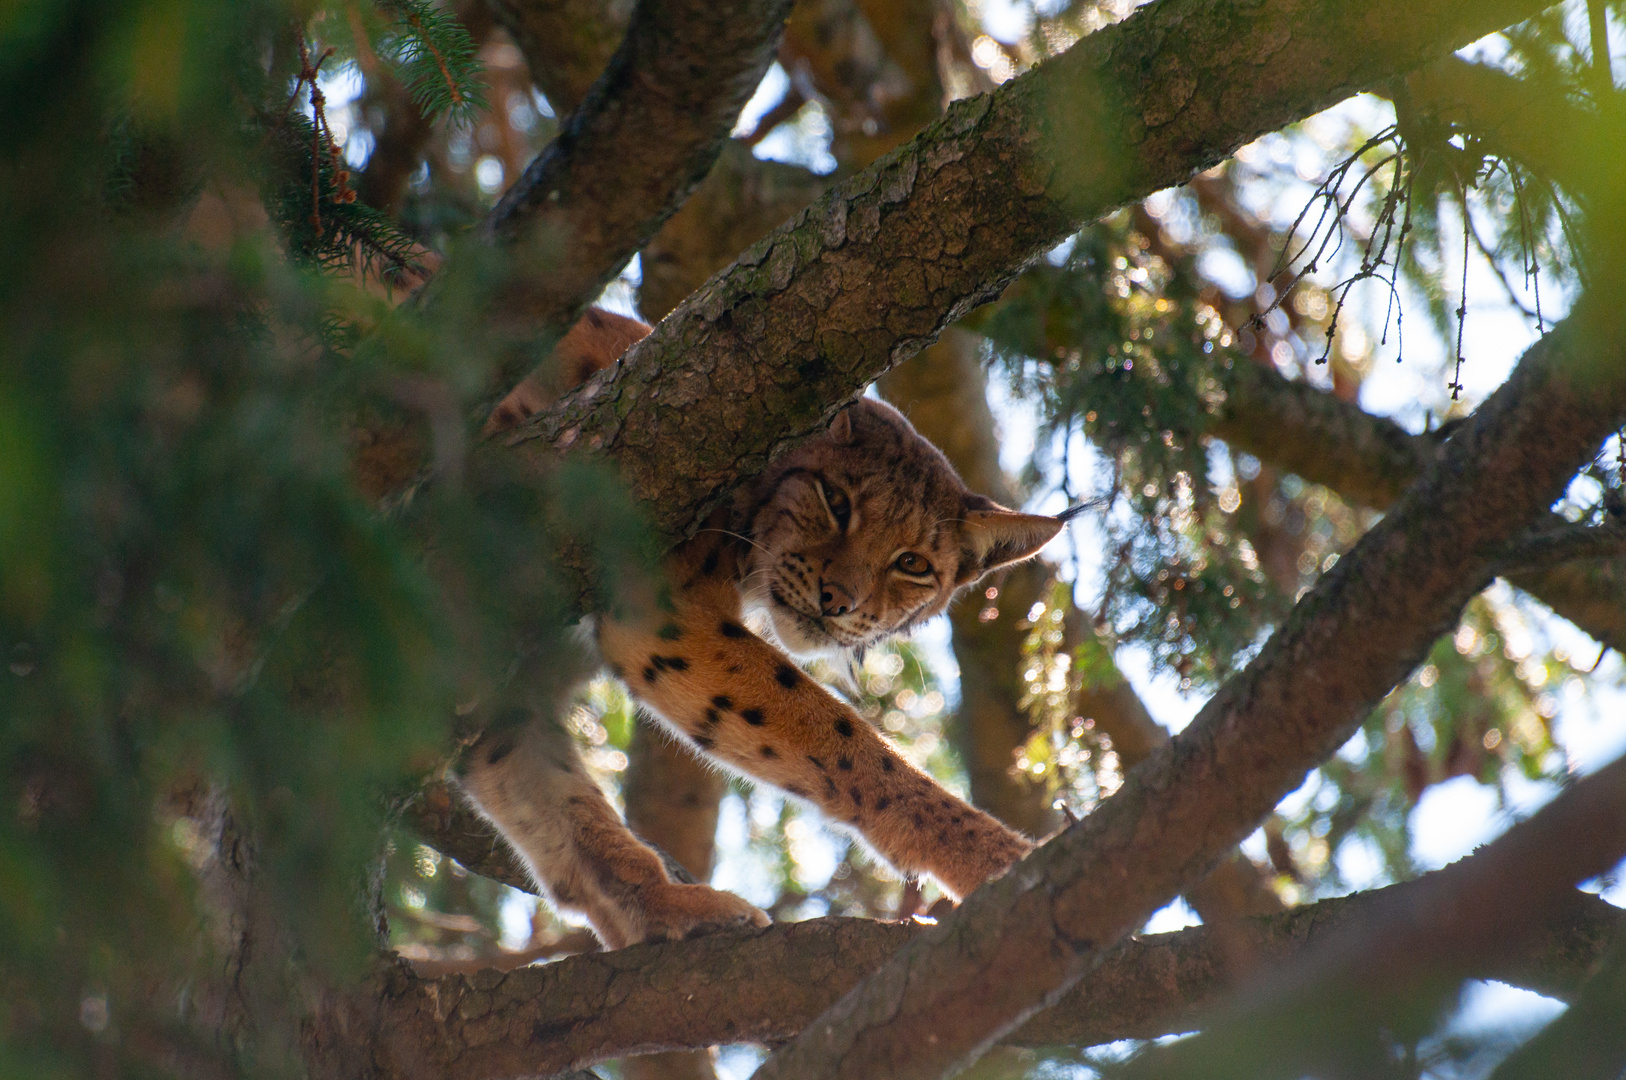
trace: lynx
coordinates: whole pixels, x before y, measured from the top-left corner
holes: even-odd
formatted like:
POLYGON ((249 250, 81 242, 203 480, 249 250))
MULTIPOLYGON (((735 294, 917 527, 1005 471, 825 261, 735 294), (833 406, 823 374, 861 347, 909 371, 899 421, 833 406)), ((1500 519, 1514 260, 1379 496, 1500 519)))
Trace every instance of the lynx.
MULTIPOLYGON (((945 609, 955 594, 995 568, 1032 556, 1060 530, 1064 519, 1015 513, 969 491, 947 460, 892 407, 862 398, 838 413, 826 431, 784 455, 667 560, 665 598, 596 621, 594 636, 601 660, 663 728, 713 762, 817 808, 905 875, 930 874, 957 900, 1029 852, 1031 841, 947 792, 845 703, 811 679, 795 661, 851 653, 910 630, 945 609), (752 614, 763 633, 746 628, 752 614)), ((582 914, 607 947, 688 935, 732 924, 766 924, 766 915, 731 894, 671 879, 659 855, 631 833, 584 769, 569 733, 544 719, 487 733, 468 751, 460 781, 471 803, 498 828, 555 906, 582 914)), ((579 377, 607 364, 650 329, 640 322, 594 310, 560 343, 559 368, 579 377)), ((535 381, 522 385, 495 411, 487 432, 495 433, 543 407, 559 388, 535 381)))

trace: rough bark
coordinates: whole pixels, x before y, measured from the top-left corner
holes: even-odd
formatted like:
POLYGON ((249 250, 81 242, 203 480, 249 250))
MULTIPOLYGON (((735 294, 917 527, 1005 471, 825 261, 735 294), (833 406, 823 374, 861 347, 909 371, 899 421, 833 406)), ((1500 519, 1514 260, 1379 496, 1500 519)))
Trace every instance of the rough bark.
POLYGON ((825 191, 827 180, 797 166, 755 159, 748 147, 731 140, 706 179, 660 231, 641 256, 643 279, 639 292, 640 309, 651 322, 660 320, 715 272, 729 265, 738 255, 825 191))
MULTIPOLYGON (((420 981, 397 969, 385 979, 378 1023, 377 1080, 433 1075, 449 1080, 479 1080, 548 1073, 612 1058, 635 1048, 676 1048, 744 1041, 773 1043, 795 1035, 861 978, 929 929, 919 924, 830 918, 570 958, 542 967, 420 981)), ((1200 1013, 1254 971, 1268 970, 1334 935, 1389 898, 1418 888, 1426 880, 1310 905, 1276 915, 1131 939, 1062 1000, 1005 1040, 1018 1046, 1093 1045, 1125 1038, 1148 1038, 1190 1030, 1200 1013)), ((1578 893, 1513 953, 1483 958, 1473 973, 1567 999, 1612 945, 1626 936, 1626 914, 1591 895, 1578 893)))
MULTIPOLYGON (((500 199, 480 229, 484 238, 524 243, 511 268, 505 302, 523 315, 529 329, 561 333, 661 226, 709 171, 741 110, 772 60, 789 8, 789 0, 688 0, 683 3, 649 0, 638 7, 625 37, 602 74, 553 140, 500 199)), ((509 386, 527 373, 531 355, 523 350, 504 361, 499 380, 509 386)))
POLYGON ((1086 221, 1211 165, 1241 144, 1540 9, 1532 0, 1441 3, 1424 8, 1383 0, 1357 7, 1327 0, 1303 6, 1280 0, 1244 6, 1217 0, 1164 0, 1075 44, 1067 53, 986 95, 957 103, 920 137, 822 198, 690 298, 612 372, 597 377, 509 440, 537 456, 574 448, 608 453, 660 528, 677 535, 691 528, 740 480, 759 471, 772 455, 809 433, 876 375, 921 349, 972 306, 996 294, 1028 260, 1086 221))
POLYGON ((1113 943, 1205 871, 1222 852, 1242 840, 1307 773, 1341 745, 1389 690, 1408 675, 1491 575, 1495 549, 1540 516, 1626 415, 1626 349, 1618 329, 1585 299, 1565 325, 1531 348, 1510 378, 1451 439, 1427 472, 1305 598, 1252 663, 1216 693, 1185 732, 1142 765, 1096 812, 967 900, 934 934, 891 961, 764 1066, 763 1077, 947 1076, 1077 981, 1113 943))

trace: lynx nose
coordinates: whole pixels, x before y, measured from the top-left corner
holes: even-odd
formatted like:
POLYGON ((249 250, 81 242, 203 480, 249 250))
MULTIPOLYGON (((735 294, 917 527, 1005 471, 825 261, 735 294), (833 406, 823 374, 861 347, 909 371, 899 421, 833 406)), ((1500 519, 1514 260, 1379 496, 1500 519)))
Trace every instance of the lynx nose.
POLYGON ((852 611, 856 606, 856 600, 850 591, 839 583, 831 582, 821 582, 821 591, 820 596, 822 613, 828 617, 840 616, 852 611))

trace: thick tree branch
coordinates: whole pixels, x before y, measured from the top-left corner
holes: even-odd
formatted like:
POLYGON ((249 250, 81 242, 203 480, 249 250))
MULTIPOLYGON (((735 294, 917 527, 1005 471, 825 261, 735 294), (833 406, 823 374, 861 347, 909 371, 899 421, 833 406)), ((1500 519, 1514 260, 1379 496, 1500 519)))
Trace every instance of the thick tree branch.
POLYGON ((727 266, 742 252, 825 191, 828 180, 798 166, 756 159, 740 140, 731 140, 706 179, 648 245, 641 257, 643 281, 639 291, 639 308, 650 322, 660 321, 717 270, 727 266))
POLYGON ((1161 0, 988 95, 960 102, 921 136, 814 204, 692 297, 627 356, 618 370, 596 378, 514 438, 539 454, 574 448, 607 452, 662 528, 677 535, 692 527, 732 487, 797 438, 804 436, 878 374, 917 351, 967 310, 997 292, 1033 257, 1087 221, 1213 164, 1239 145, 1540 9, 1536 0, 1452 1, 1423 7, 1387 0, 1356 6, 1325 0, 1307 6, 1274 0, 1246 7, 1218 0, 1161 0))
MULTIPOLYGON (((399 969, 388 976, 380 1022, 380 1080, 433 1073, 448 1080, 485 1080, 578 1067, 642 1049, 675 1049, 738 1041, 778 1042, 793 1036, 873 969, 929 928, 840 917, 569 958, 543 967, 419 981, 399 969)), ((1136 938, 1126 943, 1062 1000, 1005 1040, 1017 1046, 1092 1045, 1124 1038, 1147 1038, 1190 1030, 1199 1012, 1252 973, 1289 960, 1362 918, 1363 913, 1426 887, 1428 876, 1416 882, 1300 908, 1277 915, 1136 938)), ((1600 957, 1626 934, 1626 912, 1578 892, 1515 952, 1482 959, 1472 973, 1566 999, 1583 983, 1600 957)))
POLYGON ((1594 526, 1571 525, 1531 532, 1515 539, 1498 561, 1498 569, 1501 574, 1539 573, 1556 565, 1578 561, 1618 561, 1626 559, 1626 526, 1617 522, 1594 526))
MULTIPOLYGON (((480 229, 484 238, 526 244, 508 281, 508 302, 522 312, 528 327, 562 333, 679 206, 711 168, 742 108, 772 60, 790 8, 790 0, 645 0, 638 6, 626 35, 604 71, 553 141, 501 198, 480 229)), ((529 353, 507 360, 499 380, 510 386, 528 372, 529 353)))
POLYGON ((1623 337, 1585 301, 1566 324, 1532 348, 1511 377, 1449 442, 1427 473, 1310 593, 1248 668, 1221 688, 1187 730, 1133 773, 1115 796, 1014 870, 972 896, 933 936, 902 953, 764 1066, 764 1077, 946 1076, 1075 982, 1117 940, 1203 872, 1222 851, 1241 840, 1314 766, 1337 749, 1386 693, 1410 672, 1493 573, 1489 553, 1541 514, 1626 413, 1623 337))
POLYGON ((574 112, 586 97, 593 84, 605 70, 627 30, 627 6, 612 0, 485 0, 496 21, 509 33, 526 59, 532 79, 560 116, 574 112))
POLYGON ((1147 1054, 1127 1071, 1133 1078, 1262 1077, 1346 1072, 1326 1065, 1326 1058, 1345 1055, 1367 1044, 1380 1027, 1404 1031, 1408 1016, 1429 1016, 1460 981, 1483 969, 1488 959, 1521 948, 1521 939, 1573 895, 1575 884, 1611 869, 1626 853, 1626 759, 1620 759, 1570 786, 1543 809, 1473 855, 1380 899, 1344 928, 1237 995, 1197 1038, 1147 1054))

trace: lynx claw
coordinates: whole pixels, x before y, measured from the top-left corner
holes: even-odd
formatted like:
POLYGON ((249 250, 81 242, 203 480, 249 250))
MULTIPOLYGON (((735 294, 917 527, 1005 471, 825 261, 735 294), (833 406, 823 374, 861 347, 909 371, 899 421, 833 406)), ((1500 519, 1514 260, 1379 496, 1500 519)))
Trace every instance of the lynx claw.
POLYGON ((767 914, 737 896, 703 885, 667 884, 646 897, 643 913, 647 930, 645 940, 670 940, 693 937, 728 929, 750 926, 765 927, 772 921, 767 914))

